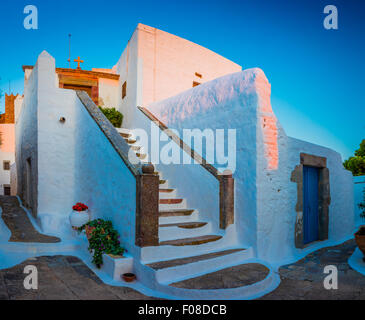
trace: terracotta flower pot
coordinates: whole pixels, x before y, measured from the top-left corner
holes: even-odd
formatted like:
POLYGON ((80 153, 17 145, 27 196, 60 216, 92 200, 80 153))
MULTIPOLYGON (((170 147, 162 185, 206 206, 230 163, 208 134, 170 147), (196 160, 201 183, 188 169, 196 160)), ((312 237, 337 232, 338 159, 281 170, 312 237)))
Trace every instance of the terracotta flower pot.
POLYGON ((123 280, 126 282, 132 282, 136 280, 136 275, 132 273, 126 273, 122 275, 123 280))
POLYGON ((360 230, 354 234, 357 245, 360 250, 364 255, 365 257, 365 231, 364 233, 365 227, 361 227, 360 230), (363 230, 362 232, 359 231, 363 230))
POLYGON ((94 227, 86 226, 85 228, 87 239, 89 240, 91 237, 92 232, 97 228, 94 227))

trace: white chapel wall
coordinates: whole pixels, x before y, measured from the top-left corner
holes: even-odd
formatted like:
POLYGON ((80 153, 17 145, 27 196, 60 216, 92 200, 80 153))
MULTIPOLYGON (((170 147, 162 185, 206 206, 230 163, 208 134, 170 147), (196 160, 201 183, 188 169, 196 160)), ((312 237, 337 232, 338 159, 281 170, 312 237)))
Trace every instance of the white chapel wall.
POLYGON ((57 88, 55 81, 55 60, 47 52, 43 52, 39 57, 30 79, 25 93, 24 107, 18 122, 19 150, 18 169, 23 177, 25 159, 29 153, 37 159, 36 171, 37 175, 36 179, 38 194, 37 218, 44 232, 56 234, 62 236, 70 232, 69 215, 72 210, 72 206, 77 202, 83 202, 88 205, 93 219, 100 218, 111 220, 121 236, 122 244, 132 252, 134 248, 136 189, 135 180, 124 164, 122 160, 80 101, 75 91, 57 88), (31 127, 35 130, 30 137, 26 134, 31 127), (30 146, 32 151, 23 152, 30 146), (65 118, 64 123, 59 120, 65 118))
POLYGON ((105 108, 114 108, 118 109, 118 92, 119 82, 115 80, 105 79, 100 78, 99 81, 99 102, 100 100, 99 106, 101 106, 105 108))
POLYGON ((120 76, 118 99, 119 103, 119 109, 125 116, 123 127, 134 128, 134 119, 137 106, 149 104, 175 95, 193 87, 193 82, 204 83, 224 75, 240 71, 242 67, 231 61, 197 44, 160 30, 139 23, 134 32, 116 66, 117 72, 120 76), (122 84, 127 81, 127 96, 122 99, 122 84))
POLYGON ((138 55, 141 59, 143 64, 143 105, 147 105, 154 102, 171 97, 193 87, 193 82, 204 83, 227 74, 241 71, 242 67, 237 64, 210 50, 190 41, 164 31, 142 24, 138 24, 137 28, 138 32, 138 55))
POLYGON ((140 84, 142 80, 140 76, 140 62, 138 58, 138 33, 136 30, 132 36, 116 65, 116 71, 120 76, 118 91, 118 109, 124 115, 123 127, 128 129, 133 127, 133 121, 135 114, 137 105, 140 103, 140 84), (122 98, 122 86, 126 81, 126 96, 122 98))

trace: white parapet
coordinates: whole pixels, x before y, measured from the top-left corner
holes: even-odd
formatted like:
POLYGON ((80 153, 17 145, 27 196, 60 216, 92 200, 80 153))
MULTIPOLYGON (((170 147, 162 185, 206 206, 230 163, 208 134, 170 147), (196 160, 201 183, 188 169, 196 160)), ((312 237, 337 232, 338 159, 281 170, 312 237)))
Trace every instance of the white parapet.
POLYGON ((102 270, 106 272, 113 280, 121 280, 121 276, 126 273, 132 273, 133 271, 133 258, 129 256, 121 256, 123 257, 112 256, 107 254, 103 254, 103 261, 102 270))

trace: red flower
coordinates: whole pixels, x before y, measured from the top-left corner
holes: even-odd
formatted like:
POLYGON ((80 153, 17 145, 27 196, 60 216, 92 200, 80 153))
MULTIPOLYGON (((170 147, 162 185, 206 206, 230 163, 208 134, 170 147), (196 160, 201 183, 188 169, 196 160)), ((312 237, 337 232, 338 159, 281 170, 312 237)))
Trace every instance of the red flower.
POLYGON ((79 212, 84 211, 86 211, 88 208, 89 207, 82 203, 78 203, 72 207, 73 209, 74 210, 79 212))

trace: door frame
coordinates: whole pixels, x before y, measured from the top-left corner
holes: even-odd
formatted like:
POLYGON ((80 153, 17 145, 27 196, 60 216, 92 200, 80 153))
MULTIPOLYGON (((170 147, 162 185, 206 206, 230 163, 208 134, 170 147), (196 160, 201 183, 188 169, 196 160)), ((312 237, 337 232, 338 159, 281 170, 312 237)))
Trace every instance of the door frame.
POLYGON ((309 166, 319 168, 318 208, 318 241, 328 240, 329 216, 329 207, 331 199, 330 196, 329 170, 327 167, 327 158, 305 153, 300 153, 300 164, 296 166, 291 175, 291 181, 297 183, 297 202, 295 208, 296 213, 295 232, 295 248, 304 248, 314 243, 312 242, 305 244, 304 241, 304 187, 303 189, 304 166, 309 166))

